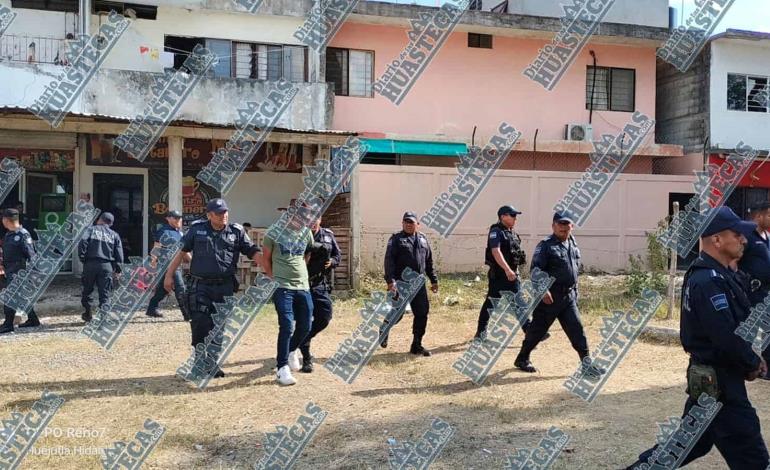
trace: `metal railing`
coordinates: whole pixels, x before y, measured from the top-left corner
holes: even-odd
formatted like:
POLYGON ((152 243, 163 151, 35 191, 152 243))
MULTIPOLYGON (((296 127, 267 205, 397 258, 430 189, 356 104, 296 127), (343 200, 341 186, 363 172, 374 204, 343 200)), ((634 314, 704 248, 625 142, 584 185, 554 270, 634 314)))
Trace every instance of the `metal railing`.
POLYGON ((4 35, 0 37, 0 61, 5 61, 31 63, 43 63, 61 65, 65 65, 68 63, 65 52, 67 40, 51 38, 26 36, 8 35, 4 35))

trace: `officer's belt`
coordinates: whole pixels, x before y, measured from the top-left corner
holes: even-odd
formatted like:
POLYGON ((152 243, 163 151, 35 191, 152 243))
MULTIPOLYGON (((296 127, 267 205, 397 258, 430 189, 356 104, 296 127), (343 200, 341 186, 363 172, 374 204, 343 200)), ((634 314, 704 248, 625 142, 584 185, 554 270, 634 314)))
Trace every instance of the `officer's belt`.
POLYGON ((550 290, 553 295, 554 292, 558 293, 562 293, 566 294, 576 289, 576 286, 571 286, 559 285, 553 284, 549 290, 550 290))
POLYGON ((225 284, 232 281, 232 275, 224 278, 206 278, 194 275, 190 275, 193 281, 204 284, 219 285, 225 284))

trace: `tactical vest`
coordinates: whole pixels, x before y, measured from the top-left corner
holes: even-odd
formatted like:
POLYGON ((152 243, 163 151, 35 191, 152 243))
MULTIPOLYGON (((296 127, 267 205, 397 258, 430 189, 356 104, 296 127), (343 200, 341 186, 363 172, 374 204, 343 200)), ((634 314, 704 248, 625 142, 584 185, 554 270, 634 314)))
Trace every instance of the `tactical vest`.
MULTIPOLYGON (((496 228, 502 232, 503 237, 500 241, 500 249, 503 257, 512 270, 516 271, 518 266, 526 264, 526 254, 521 246, 521 240, 518 234, 507 228, 500 222, 490 226, 489 233, 496 228)), ((496 276, 504 276, 503 270, 494 259, 488 242, 485 254, 485 262, 493 271, 496 276)))

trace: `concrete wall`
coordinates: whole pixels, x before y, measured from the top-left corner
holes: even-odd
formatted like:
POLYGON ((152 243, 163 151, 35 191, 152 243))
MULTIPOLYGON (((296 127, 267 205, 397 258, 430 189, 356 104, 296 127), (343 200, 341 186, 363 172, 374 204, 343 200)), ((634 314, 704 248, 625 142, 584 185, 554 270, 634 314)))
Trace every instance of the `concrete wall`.
MULTIPOLYGON (((537 242, 550 234, 554 204, 563 196, 569 184, 579 177, 580 173, 498 170, 448 239, 444 240, 430 229, 423 229, 428 234, 440 272, 482 270, 487 229, 496 219, 496 211, 502 204, 514 204, 522 213, 516 227, 524 242, 524 247, 530 260, 537 242)), ((619 177, 593 213, 585 226, 575 231, 586 268, 614 271, 626 268, 629 254, 642 255, 646 253, 646 231, 652 231, 660 220, 667 216, 668 194, 674 192, 691 193, 694 178, 690 176, 676 176, 623 174, 619 177)), ((390 234, 400 230, 401 215, 407 210, 417 211, 419 217, 431 207, 437 194, 446 190, 457 173, 455 169, 422 167, 393 167, 361 165, 359 175, 359 208, 361 231, 361 261, 363 270, 381 272, 386 243, 390 234)))
MULTIPOLYGON (((650 116, 655 116, 655 47, 588 44, 553 92, 549 92, 522 75, 522 71, 545 44, 544 40, 494 36, 492 49, 468 48, 467 33, 453 33, 399 106, 378 95, 371 98, 335 96, 334 128, 357 131, 387 132, 408 135, 445 136, 456 139, 469 139, 474 126, 479 126, 476 135, 477 142, 485 142, 496 130, 500 122, 505 120, 524 133, 523 138, 532 139, 537 128, 539 140, 563 140, 566 123, 588 123, 589 112, 586 108, 586 67, 593 63, 588 50, 596 51, 599 66, 632 68, 636 70, 636 109, 650 116)), ((407 42, 406 29, 395 27, 345 23, 330 46, 369 50, 375 52, 374 77, 381 77, 391 60, 396 59, 407 42)), ((593 118, 595 140, 603 133, 615 134, 630 118, 632 113, 622 112, 596 111, 593 118)))
POLYGON ((241 175, 233 188, 227 195, 231 221, 239 223, 249 222, 255 227, 267 227, 279 217, 281 213, 277 211, 277 207, 286 207, 292 198, 296 197, 304 188, 300 174, 290 173, 246 172, 241 175))
MULTIPOLYGON (((71 112, 93 114, 130 119, 142 113, 146 104, 151 98, 151 86, 158 75, 144 72, 102 69, 91 80, 80 97, 72 107, 71 112)), ((237 117, 237 107, 244 106, 247 99, 261 102, 265 95, 266 83, 243 79, 215 78, 204 78, 194 89, 178 113, 177 119, 223 125, 233 125, 237 117)), ((5 84, 0 89, 0 106, 11 106, 27 108, 43 93, 45 86, 57 76, 61 68, 53 65, 34 65, 3 63, 0 67, 0 83, 5 84)), ((324 83, 300 83, 300 92, 278 122, 278 127, 305 130, 311 129, 320 130, 329 128, 333 111, 331 87, 324 83)))
MULTIPOLYGON (((660 27, 668 27, 668 0, 617 0, 608 13, 605 22, 660 27)), ((577 3, 560 0, 509 0, 508 9, 508 14, 518 14, 549 17, 559 17, 564 15, 562 4, 577 3)), ((488 10, 502 2, 502 0, 483 0, 483 9, 488 10)))
POLYGON ((770 113, 727 110, 727 73, 749 74, 770 77, 770 41, 749 41, 733 39, 720 39, 712 42, 712 64, 710 81, 711 117, 711 148, 732 149, 741 140, 757 149, 770 149, 770 113))
POLYGON ((709 101, 710 49, 707 45, 687 72, 683 73, 667 62, 658 59, 657 66, 657 96, 656 101, 657 115, 656 142, 683 145, 685 153, 702 151, 705 140, 709 133, 709 101))
MULTIPOLYGON (((142 55, 139 48, 143 46, 163 51, 165 35, 236 40, 247 42, 262 42, 280 44, 302 45, 292 34, 299 28, 303 21, 303 17, 297 17, 238 14, 207 10, 190 10, 163 6, 158 8, 157 20, 136 19, 117 44, 105 63, 104 68, 161 72, 162 68, 159 61, 152 60, 148 54, 142 55)), ((92 20, 92 30, 96 31, 99 25, 100 17, 93 15, 92 20)))

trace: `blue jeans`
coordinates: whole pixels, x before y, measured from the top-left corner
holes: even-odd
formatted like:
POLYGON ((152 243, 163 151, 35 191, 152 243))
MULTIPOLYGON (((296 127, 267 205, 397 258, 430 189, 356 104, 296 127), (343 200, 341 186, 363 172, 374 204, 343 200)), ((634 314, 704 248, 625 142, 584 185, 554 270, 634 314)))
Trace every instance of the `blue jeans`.
MULTIPOLYGON (((177 302, 184 317, 188 317, 188 314, 186 302, 186 288, 181 270, 176 270, 173 276, 174 286, 174 292, 177 302)), ((156 312, 159 304, 168 294, 163 285, 164 282, 165 272, 160 275, 156 290, 148 305, 147 313, 156 312)))
POLYGON ((290 352, 296 350, 308 334, 311 327, 313 308, 312 298, 308 290, 294 290, 283 288, 277 288, 273 296, 273 301, 278 315, 279 329, 277 344, 277 365, 278 369, 288 364, 288 357, 290 352))

